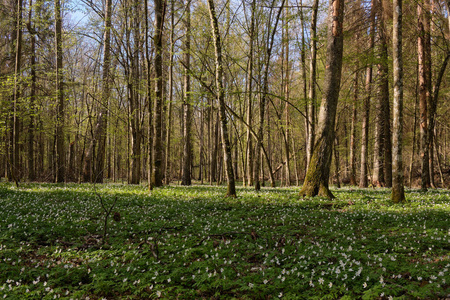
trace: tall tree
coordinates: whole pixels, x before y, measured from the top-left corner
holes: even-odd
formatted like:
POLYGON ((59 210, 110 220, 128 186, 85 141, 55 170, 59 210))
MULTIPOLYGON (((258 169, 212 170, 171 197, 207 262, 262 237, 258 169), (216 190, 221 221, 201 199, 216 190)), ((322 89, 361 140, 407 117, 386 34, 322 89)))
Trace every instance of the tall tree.
POLYGON ((217 17, 215 10, 214 0, 208 0, 208 5, 214 44, 215 54, 215 72, 216 92, 216 96, 219 106, 219 113, 221 128, 221 134, 224 157, 224 164, 226 169, 227 181, 227 196, 236 197, 235 181, 232 161, 231 148, 228 131, 225 98, 225 93, 223 85, 223 72, 222 55, 221 40, 217 17))
POLYGON ((246 88, 247 92, 247 111, 246 122, 248 125, 246 138, 247 136, 246 161, 247 164, 246 169, 247 185, 249 186, 253 185, 253 142, 252 144, 253 139, 251 135, 252 117, 252 111, 253 103, 252 99, 253 95, 252 91, 253 87, 253 72, 254 46, 255 24, 255 8, 256 0, 253 0, 251 6, 251 16, 249 34, 249 48, 247 70, 246 88))
POLYGON ((377 32, 378 36, 378 61, 377 65, 378 81, 377 87, 378 93, 376 101, 375 122, 374 157, 372 179, 373 186, 386 186, 390 187, 392 183, 391 173, 392 173, 391 135, 390 128, 389 84, 387 36, 385 23, 383 1, 378 1, 377 10, 379 23, 377 32))
POLYGON ((309 84, 308 101, 309 105, 307 115, 307 140, 306 150, 307 160, 307 167, 308 169, 311 158, 315 141, 315 128, 316 124, 315 120, 316 110, 316 72, 317 50, 317 19, 319 0, 314 0, 312 8, 311 24, 310 33, 311 31, 310 46, 310 73, 309 84))
POLYGON ((402 155, 403 113, 403 68, 402 45, 402 0, 393 0, 393 62, 394 84, 393 126, 393 177, 391 198, 394 203, 405 202, 404 187, 404 181, 402 155))
MULTIPOLYGON (((31 78, 30 95, 30 108, 28 128, 28 179, 33 182, 36 178, 35 167, 35 155, 34 150, 35 128, 34 124, 35 104, 37 85, 36 66, 37 68, 36 59, 36 31, 34 23, 32 23, 32 15, 34 10, 33 7, 33 2, 34 1, 30 0, 30 5, 28 22, 27 26, 30 33, 30 74, 31 78)), ((37 4, 36 2, 36 7, 40 7, 41 2, 39 0, 37 4)))
POLYGON ((19 177, 21 172, 20 161, 20 147, 19 143, 20 131, 19 104, 20 92, 19 83, 19 79, 21 70, 22 56, 22 40, 23 12, 23 0, 17 0, 16 32, 16 36, 14 72, 14 96, 13 94, 11 129, 12 127, 11 144, 10 162, 11 174, 13 179, 18 186, 19 177))
POLYGON ((418 55, 419 89, 420 133, 420 146, 421 168, 421 186, 422 190, 426 190, 430 185, 429 154, 428 117, 428 108, 431 98, 431 62, 430 23, 429 12, 430 4, 429 0, 422 0, 417 2, 418 28, 418 44, 417 51, 418 55))
POLYGON ((55 24, 55 37, 56 59, 56 94, 57 104, 56 127, 56 174, 55 178, 56 182, 65 182, 65 146, 64 139, 65 107, 64 99, 63 80, 63 62, 62 39, 62 20, 60 0, 55 0, 54 4, 55 24))
POLYGON ((163 29, 165 0, 154 0, 155 10, 154 36, 153 36, 155 48, 154 66, 156 79, 155 90, 154 119, 153 153, 153 165, 151 185, 154 187, 162 186, 163 182, 163 157, 162 128, 163 90, 163 63, 162 59, 163 43, 162 39, 163 29))
POLYGON ((300 196, 312 197, 317 195, 329 198, 333 198, 334 196, 329 189, 328 185, 333 145, 335 137, 335 123, 337 106, 340 88, 343 48, 343 30, 344 0, 329 0, 328 19, 326 63, 323 94, 319 113, 317 139, 313 151, 310 163, 308 167, 304 184, 300 192, 300 196))
POLYGON ((184 81, 183 104, 183 125, 184 123, 183 132, 183 159, 182 176, 181 185, 191 185, 192 152, 191 129, 192 118, 191 113, 191 99, 190 95, 191 91, 190 76, 190 62, 191 40, 191 21, 190 4, 191 0, 185 0, 186 11, 185 16, 185 30, 184 53, 184 81))
POLYGON ((368 187, 368 152, 369 130, 370 105, 371 99, 372 88, 373 58, 373 53, 375 34, 375 0, 372 0, 371 3, 370 21, 369 44, 369 57, 368 62, 366 67, 365 88, 366 94, 364 99, 362 121, 361 144, 361 157, 360 176, 360 180, 359 187, 368 187))
MULTIPOLYGON (((169 84, 168 91, 168 95, 167 122, 166 135, 165 168, 164 166, 165 174, 165 184, 170 184, 171 174, 171 163, 170 159, 171 149, 172 122, 173 93, 174 85, 174 66, 175 44, 175 6, 175 0, 170 0, 170 8, 171 16, 170 18, 171 22, 170 40, 169 63, 169 71, 168 78, 169 84)), ((151 122, 148 123, 151 124, 151 122)))

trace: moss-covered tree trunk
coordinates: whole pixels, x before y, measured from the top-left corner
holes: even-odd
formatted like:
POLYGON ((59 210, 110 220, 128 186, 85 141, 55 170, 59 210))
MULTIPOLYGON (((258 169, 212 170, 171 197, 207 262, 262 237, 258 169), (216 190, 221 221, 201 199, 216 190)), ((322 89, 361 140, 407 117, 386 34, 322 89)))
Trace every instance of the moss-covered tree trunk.
POLYGON ((343 24, 344 4, 344 0, 329 0, 328 24, 327 53, 323 95, 319 114, 317 138, 304 183, 300 192, 300 196, 312 197, 317 195, 329 198, 334 197, 330 190, 328 185, 332 152, 332 147, 335 136, 335 119, 340 87, 342 63, 343 45, 343 24))

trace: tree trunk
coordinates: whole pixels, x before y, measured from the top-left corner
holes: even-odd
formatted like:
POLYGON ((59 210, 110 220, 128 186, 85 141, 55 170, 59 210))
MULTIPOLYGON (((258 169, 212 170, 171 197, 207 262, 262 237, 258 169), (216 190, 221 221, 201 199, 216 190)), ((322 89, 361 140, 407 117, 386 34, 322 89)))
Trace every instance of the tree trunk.
POLYGON ((65 181, 65 154, 64 131, 65 116, 63 82, 63 63, 62 40, 62 20, 60 0, 55 0, 54 4, 55 6, 55 35, 56 57, 56 87, 57 105, 56 128, 56 173, 55 180, 60 183, 65 181))
POLYGON ((308 117, 306 154, 307 156, 307 163, 306 167, 309 168, 309 166, 315 142, 315 130, 316 124, 315 120, 316 110, 315 106, 316 98, 316 67, 317 45, 317 19, 319 0, 314 0, 312 8, 311 24, 311 28, 310 30, 311 34, 310 43, 311 50, 310 63, 310 74, 309 87, 308 98, 309 106, 308 113, 309 113, 308 117))
MULTIPOLYGON (((289 145, 290 133, 289 126, 290 128, 289 104, 290 88, 290 75, 289 46, 289 40, 290 42, 289 33, 289 25, 288 27, 289 16, 286 9, 285 12, 285 24, 284 28, 285 32, 284 42, 285 42, 284 46, 285 50, 284 51, 285 55, 284 59, 285 69, 284 97, 285 97, 285 133, 284 143, 285 157, 285 186, 291 186, 290 163, 290 149, 289 145)), ((287 6, 289 6, 289 0, 285 0, 287 1, 287 6)))
POLYGON ((190 85, 190 38, 191 32, 190 9, 190 0, 186 0, 185 3, 186 8, 185 23, 184 65, 184 83, 183 106, 183 121, 184 125, 183 138, 183 161, 182 176, 181 185, 191 185, 191 181, 192 173, 191 175, 192 157, 191 124, 191 120, 190 85))
POLYGON ((152 180, 153 154, 153 115, 153 111, 152 109, 153 105, 151 95, 151 80, 152 82, 151 73, 151 59, 149 53, 150 44, 149 41, 149 28, 148 19, 149 17, 148 2, 144 0, 145 20, 145 47, 146 71, 146 95, 148 114, 148 120, 147 137, 148 151, 147 155, 148 159, 147 164, 147 174, 148 190, 151 191, 153 186, 152 185, 152 180))
MULTIPOLYGON (((268 80, 270 60, 276 31, 277 27, 284 4, 285 0, 283 0, 279 9, 272 32, 269 32, 267 38, 267 51, 265 59, 265 68, 263 82, 263 89, 260 101, 260 122, 257 137, 258 135, 257 143, 255 149, 256 157, 254 174, 255 190, 260 190, 261 187, 259 178, 261 161, 261 156, 260 154, 262 149, 263 139, 264 122, 265 116, 265 109, 269 83, 268 80)), ((274 184, 273 179, 271 171, 270 173, 272 184, 274 184)), ((269 22, 271 19, 269 16, 269 22)), ((270 160, 268 162, 270 165, 270 160)), ((272 6, 274 6, 274 2, 272 6)))
POLYGON ((370 103, 371 99, 372 85, 372 63, 374 43, 375 31, 375 0, 372 0, 371 4, 370 25, 369 58, 368 65, 366 69, 366 78, 365 87, 366 95, 364 99, 364 106, 362 120, 361 147, 361 155, 360 178, 359 187, 368 187, 368 152, 369 130, 370 103))
POLYGON ((372 182, 373 186, 391 186, 391 171, 392 173, 391 162, 390 123, 389 94, 388 59, 388 55, 387 42, 384 23, 382 1, 379 1, 379 12, 380 20, 379 25, 378 36, 380 41, 379 46, 379 62, 377 66, 378 72, 378 92, 376 114, 375 129, 374 160, 372 182), (386 174, 388 178, 384 175, 386 174))
MULTIPOLYGON (((30 107, 28 131, 28 179, 33 182, 36 178, 35 167, 35 147, 34 149, 35 129, 34 119, 35 111, 35 102, 37 86, 36 65, 36 34, 35 27, 32 23, 33 2, 30 0, 30 8, 29 12, 28 29, 30 33, 31 47, 30 52, 30 72, 31 78, 30 101, 30 107)), ((40 3, 36 3, 36 7, 40 7, 40 3)))
POLYGON ((256 0, 253 0, 251 6, 251 20, 249 42, 249 51, 248 66, 246 87, 247 91, 247 116, 246 121, 249 127, 247 127, 247 145, 246 158, 247 166, 246 170, 247 184, 249 186, 253 185, 253 165, 254 161, 253 152, 253 146, 251 133, 252 119, 252 109, 253 103, 252 99, 253 77, 253 55, 255 24, 255 6, 256 0))
POLYGON ((219 106, 219 114, 221 125, 221 132, 224 156, 224 160, 227 178, 227 196, 236 197, 235 183, 230 143, 227 125, 225 98, 225 93, 223 85, 223 74, 222 53, 219 28, 213 0, 208 0, 208 4, 212 30, 213 34, 215 54, 215 64, 216 86, 216 96, 219 106))
POLYGON ((393 117, 393 180, 391 198, 394 203, 405 202, 404 185, 404 180, 402 156, 403 113, 403 69, 402 46, 402 0, 394 0, 393 5, 393 60, 394 82, 394 94, 393 117))
MULTIPOLYGON (((350 185, 355 186, 356 184, 356 134, 357 112, 357 108, 359 88, 359 71, 355 71, 354 88, 354 94, 352 106, 351 128, 350 147, 350 185)), ((357 68, 358 70, 358 65, 357 68)))
POLYGON ((428 122, 428 105, 431 99, 431 58, 428 53, 431 51, 430 46, 430 23, 428 15, 429 1, 425 0, 421 4, 420 0, 417 5, 418 25, 418 46, 417 51, 418 55, 419 79, 419 100, 420 122, 420 146, 421 168, 421 190, 427 190, 430 186, 429 157, 429 151, 428 122))
POLYGON ((165 183, 167 186, 170 182, 171 176, 171 166, 170 161, 171 145, 172 123, 172 116, 173 94, 173 69, 174 65, 175 45, 175 0, 171 0, 171 27, 170 44, 170 48, 169 75, 169 86, 167 116, 166 142, 165 161, 165 183))
POLYGON ((329 0, 327 47, 326 62, 323 95, 319 115, 318 123, 317 142, 316 142, 303 186, 300 192, 300 196, 312 197, 318 195, 323 197, 332 198, 334 197, 330 190, 328 185, 332 152, 335 135, 335 126, 336 112, 340 88, 343 48, 343 26, 344 4, 344 0, 329 0))
POLYGON ((153 150, 154 155, 153 162, 152 179, 151 183, 153 187, 160 187, 163 183, 163 147, 161 138, 162 126, 163 87, 162 56, 162 45, 163 47, 162 38, 163 30, 164 10, 165 0, 154 0, 155 8, 155 28, 154 37, 155 51, 154 64, 156 80, 155 89, 155 104, 154 115, 155 113, 154 122, 155 122, 154 127, 153 150))

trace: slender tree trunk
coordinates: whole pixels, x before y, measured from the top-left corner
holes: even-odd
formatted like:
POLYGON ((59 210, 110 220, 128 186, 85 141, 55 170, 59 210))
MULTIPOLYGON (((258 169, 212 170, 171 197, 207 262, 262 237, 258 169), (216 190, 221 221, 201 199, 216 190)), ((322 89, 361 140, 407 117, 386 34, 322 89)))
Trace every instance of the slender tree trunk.
MULTIPOLYGON (((284 141, 285 159, 285 186, 291 186, 290 157, 290 149, 289 145, 290 133, 289 126, 290 128, 289 102, 290 90, 290 77, 289 44, 290 39, 289 34, 289 24, 288 26, 289 19, 289 15, 285 9, 285 24, 284 28, 285 32, 284 50, 285 54, 285 61, 283 62, 285 65, 285 83, 284 87, 285 107, 285 136, 284 141)), ((289 5, 289 0, 286 0, 288 7, 289 5)), ((304 47, 303 42, 301 47, 304 47)))
POLYGON ((236 197, 235 181, 233 167, 229 137, 227 125, 225 98, 225 93, 223 85, 223 74, 222 53, 219 28, 213 0, 208 0, 208 4, 212 30, 213 34, 215 54, 215 64, 216 86, 216 95, 219 105, 219 113, 221 125, 221 132, 224 156, 224 160, 227 178, 227 196, 236 197))
POLYGON ((308 126, 306 151, 307 159, 307 169, 309 169, 309 166, 312 155, 315 142, 315 130, 316 124, 315 120, 316 110, 315 106, 316 98, 316 67, 317 45, 317 19, 319 0, 314 0, 312 8, 311 25, 310 34, 311 32, 311 38, 310 45, 311 49, 310 64, 310 75, 309 86, 308 99, 309 103, 308 116, 308 126))
POLYGON ((184 82, 183 105, 183 119, 184 123, 183 140, 183 161, 182 176, 181 185, 191 185, 191 181, 192 173, 191 175, 192 159, 191 122, 190 83, 190 36, 191 27, 190 14, 190 0, 185 0, 186 11, 185 20, 184 64, 184 82))
POLYGON ((394 82, 393 128, 393 179, 391 199, 394 203, 405 202, 404 185, 404 180, 402 156, 403 113, 403 69, 402 46, 402 0, 393 0, 393 60, 394 82))
POLYGON ((339 144, 339 140, 337 136, 335 138, 334 157, 335 164, 335 168, 336 184, 337 188, 341 188, 340 177, 340 161, 338 148, 339 144))
MULTIPOLYGON (((28 179, 33 182, 36 178, 35 167, 35 150, 34 146, 35 132, 35 117, 34 119, 35 111, 35 102, 37 86, 36 65, 36 36, 35 27, 32 23, 33 1, 31 0, 29 6, 30 6, 28 24, 28 29, 30 33, 31 47, 30 52, 30 72, 31 78, 30 101, 30 107, 28 131, 28 179)), ((39 8, 40 4, 36 3, 36 6, 39 8)))
POLYGON ((327 46, 326 63, 323 94, 319 115, 317 138, 311 159, 303 186, 300 192, 300 196, 312 197, 317 195, 329 198, 334 197, 330 190, 328 185, 333 144, 335 137, 335 124, 337 105, 339 96, 341 76, 343 48, 343 26, 344 4, 344 0, 329 0, 327 46))
POLYGON ((163 47, 162 38, 163 30, 164 10, 165 0, 154 0, 155 8, 155 31, 153 36, 155 47, 155 51, 154 64, 156 80, 155 89, 155 111, 154 109, 155 117, 154 119, 155 123, 154 129, 153 148, 154 156, 153 160, 152 183, 151 181, 152 186, 157 187, 162 186, 163 174, 163 147, 161 139, 162 125, 163 88, 162 55, 162 45, 163 47))
MULTIPOLYGON (((285 0, 282 1, 282 2, 275 20, 275 24, 272 32, 268 31, 267 42, 267 51, 266 56, 264 76, 263 83, 263 89, 260 102, 260 122, 257 137, 258 135, 257 143, 255 149, 255 153, 257 154, 255 164, 255 176, 254 180, 255 184, 255 189, 260 190, 261 186, 259 178, 261 161, 261 156, 260 154, 263 147, 263 136, 265 113, 265 109, 269 83, 268 81, 270 60, 274 41, 275 34, 284 4, 285 0)), ((270 171, 272 185, 274 185, 273 176, 272 172, 270 171)), ((270 165, 270 160, 268 160, 268 164, 270 165)), ((273 7, 275 2, 273 2, 273 7)), ((271 20, 271 18, 268 19, 271 20)))
POLYGON ((370 25, 369 58, 368 65, 366 69, 366 78, 365 87, 366 95, 364 101, 364 107, 362 119, 361 147, 361 155, 360 178, 359 187, 368 187, 368 152, 369 130, 370 105, 372 89, 372 61, 374 44, 375 30, 375 0, 372 0, 371 6, 370 25))
POLYGON ((420 142, 421 172, 421 186, 422 190, 427 190, 430 186, 429 157, 429 151, 428 122, 428 104, 430 103, 431 91, 431 62, 428 54, 429 50, 430 27, 428 14, 429 2, 428 0, 423 1, 419 1, 417 5, 418 25, 418 29, 419 33, 418 38, 418 48, 419 84, 419 99, 420 121, 420 142))
MULTIPOLYGON (((351 128, 350 147, 350 185, 356 186, 356 134, 357 112, 357 108, 359 88, 359 71, 355 71, 354 88, 354 94, 352 106, 351 128)), ((357 69, 359 68, 357 65, 357 69)))
MULTIPOLYGON (((414 114, 413 129, 413 133, 412 148, 410 164, 409 169, 409 186, 411 189, 412 185, 413 174, 414 158, 416 142, 416 136, 417 116, 417 111, 418 97, 416 92, 416 94, 414 105, 414 111, 413 116, 414 114)), ((416 91, 417 91, 417 85, 418 87, 417 80, 416 81, 416 91)))
MULTIPOLYGON (((150 192, 153 186, 151 180, 152 182, 153 151, 152 152, 153 143, 153 117, 152 115, 153 111, 152 109, 153 105, 151 95, 152 94, 151 89, 151 60, 149 52, 150 43, 149 42, 149 28, 148 19, 149 17, 148 2, 144 0, 145 20, 145 47, 146 71, 146 96, 148 112, 148 119, 147 138, 148 150, 147 157, 148 155, 147 168, 147 174, 148 188, 150 192)), ((168 104, 171 105, 171 103, 168 104)))
POLYGON ((249 186, 253 185, 253 165, 254 161, 253 152, 253 140, 251 135, 252 117, 252 109, 253 103, 252 99, 253 93, 252 94, 253 82, 253 61, 255 25, 255 6, 256 0, 253 0, 251 6, 251 19, 249 43, 249 48, 248 67, 246 84, 247 94, 247 115, 246 121, 249 127, 247 127, 247 145, 246 158, 247 166, 246 170, 247 184, 249 186))
POLYGON ((165 163, 165 183, 167 186, 170 182, 171 176, 171 164, 170 160, 171 146, 172 120, 173 91, 173 71, 174 63, 175 41, 175 0, 171 0, 170 4, 171 6, 171 25, 170 44, 170 48, 169 75, 169 91, 168 95, 169 97, 168 101, 167 116, 167 129, 166 140, 165 163))
POLYGON ((14 90, 12 108, 12 115, 11 126, 12 130, 10 142, 11 144, 10 151, 10 173, 17 186, 20 179, 21 172, 20 157, 20 147, 19 143, 21 130, 20 129, 19 106, 20 91, 19 84, 19 77, 21 77, 22 45, 23 5, 23 0, 18 0, 17 5, 16 27, 15 46, 14 79, 14 90))
POLYGON ((56 63, 56 84, 57 106, 57 114, 56 119, 57 123, 56 128, 56 174, 55 178, 56 182, 65 182, 65 147, 64 138, 65 108, 63 86, 63 63, 62 40, 62 20, 60 0, 55 0, 55 29, 56 63))

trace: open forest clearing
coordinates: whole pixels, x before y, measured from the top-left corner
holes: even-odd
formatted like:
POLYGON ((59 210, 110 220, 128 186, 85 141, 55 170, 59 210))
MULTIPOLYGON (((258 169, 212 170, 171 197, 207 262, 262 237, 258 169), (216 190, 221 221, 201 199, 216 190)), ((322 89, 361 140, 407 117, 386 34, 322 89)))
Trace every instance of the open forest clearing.
POLYGON ((19 189, 10 183, 0 183, 0 299, 232 299, 318 299, 444 299, 450 297, 450 191, 441 189, 425 192, 406 190, 406 203, 392 204, 389 189, 332 189, 336 199, 315 198, 299 199, 298 188, 263 188, 259 193, 249 188, 237 187, 238 198, 224 197, 225 187, 195 185, 190 187, 166 186, 149 192, 144 185, 96 184, 23 184, 19 189))

